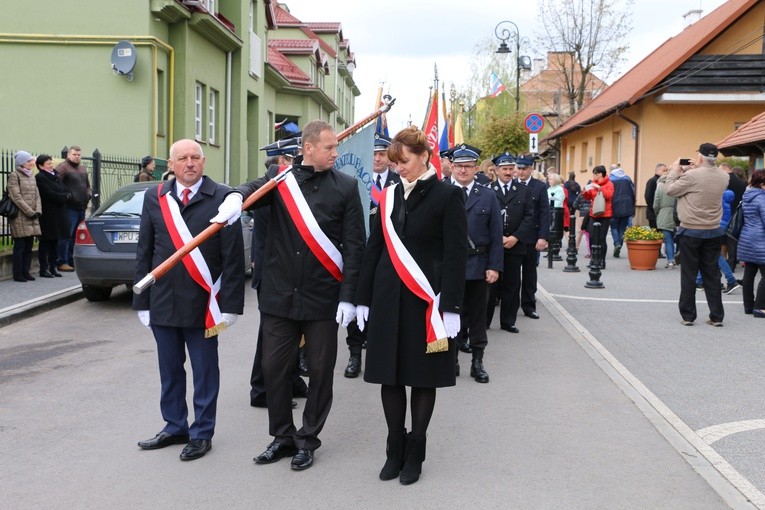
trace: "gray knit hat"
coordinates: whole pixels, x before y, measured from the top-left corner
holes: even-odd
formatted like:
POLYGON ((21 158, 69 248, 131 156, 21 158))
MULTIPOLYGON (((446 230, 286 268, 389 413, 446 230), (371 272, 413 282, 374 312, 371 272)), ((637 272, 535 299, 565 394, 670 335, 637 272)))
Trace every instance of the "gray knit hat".
POLYGON ((15 153, 15 159, 16 167, 19 167, 31 160, 35 160, 34 156, 29 153, 22 150, 15 153))

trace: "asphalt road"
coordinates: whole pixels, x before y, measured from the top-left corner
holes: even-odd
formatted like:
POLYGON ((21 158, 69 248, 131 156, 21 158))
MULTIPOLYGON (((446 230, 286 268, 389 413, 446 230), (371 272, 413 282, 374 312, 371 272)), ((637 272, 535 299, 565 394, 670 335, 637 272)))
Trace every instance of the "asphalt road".
POLYGON ((540 321, 519 318, 520 336, 492 329, 485 360, 492 382, 483 386, 462 374, 456 387, 440 390, 428 438, 428 450, 421 481, 409 487, 376 478, 384 458, 385 427, 377 386, 341 377, 347 358, 342 330, 335 381, 335 398, 313 469, 292 473, 287 460, 263 467, 251 461, 269 442, 266 411, 249 407, 248 383, 258 319, 253 293, 249 291, 246 313, 230 331, 221 335, 222 386, 218 406, 218 422, 212 451, 201 460, 185 463, 178 460, 181 446, 142 452, 135 443, 158 432, 162 426, 158 405, 159 388, 154 341, 129 308, 130 293, 119 288, 110 302, 92 303, 81 300, 0 328, 0 475, 4 508, 185 508, 189 507, 268 508, 446 508, 647 508, 688 509, 751 508, 740 493, 682 438, 672 438, 664 423, 632 400, 640 400, 617 384, 556 307, 556 302, 540 293, 540 321))

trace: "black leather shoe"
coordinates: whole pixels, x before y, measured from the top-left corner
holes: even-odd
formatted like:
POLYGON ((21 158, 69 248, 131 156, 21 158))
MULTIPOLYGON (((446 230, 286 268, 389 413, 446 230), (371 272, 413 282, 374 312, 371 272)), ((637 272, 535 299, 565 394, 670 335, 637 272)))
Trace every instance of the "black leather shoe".
POLYGON ((52 278, 54 277, 52 273, 47 270, 41 270, 39 274, 41 276, 39 277, 48 278, 52 278))
POLYGON ((184 461, 193 460, 203 457, 211 448, 211 440, 201 439, 193 439, 185 446, 180 455, 180 460, 184 461))
POLYGON ((519 329, 514 325, 510 326, 501 326, 501 329, 512 333, 519 333, 519 329))
POLYGON ((299 349, 299 375, 308 377, 309 373, 308 364, 308 360, 304 349, 299 349))
POLYGON ((189 443, 189 435, 173 435, 166 432, 162 431, 153 438, 138 442, 138 446, 142 449, 149 450, 158 449, 173 445, 189 443))
POLYGON ((303 448, 299 448, 297 454, 293 458, 291 464, 291 469, 296 470, 304 470, 309 468, 312 466, 314 457, 313 451, 303 448))
POLYGON ((273 441, 267 448, 265 451, 253 459, 256 464, 269 464, 288 456, 294 456, 298 451, 294 445, 289 445, 273 441))
POLYGON ((26 280, 31 281, 35 281, 36 279, 32 275, 28 273, 24 273, 23 276, 26 280))
POLYGON ((62 277, 62 276, 55 267, 54 267, 50 269, 50 273, 55 277, 62 277))
POLYGON ((540 318, 536 311, 533 311, 529 312, 524 312, 525 316, 530 318, 533 319, 538 319, 540 318))
POLYGON ((467 341, 463 340, 458 343, 458 347, 461 352, 468 353, 473 353, 472 349, 467 341))
POLYGON ((348 378, 356 378, 360 374, 361 368, 361 353, 355 354, 351 353, 347 366, 344 372, 344 376, 348 378))

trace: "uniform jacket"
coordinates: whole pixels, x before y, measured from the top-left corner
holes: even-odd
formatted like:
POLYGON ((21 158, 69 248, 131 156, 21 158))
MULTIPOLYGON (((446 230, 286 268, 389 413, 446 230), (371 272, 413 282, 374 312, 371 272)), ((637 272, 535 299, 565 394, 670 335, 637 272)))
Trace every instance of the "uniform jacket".
POLYGON ((589 216, 596 219, 599 218, 609 218, 613 217, 612 208, 612 201, 614 192, 614 188, 608 176, 605 176, 601 181, 596 183, 600 185, 600 190, 594 187, 586 188, 582 193, 583 197, 591 201, 591 206, 589 216), (595 216, 592 211, 592 203, 597 195, 598 191, 602 191, 606 203, 605 212, 599 216, 595 216))
MULTIPOLYGON (((357 304, 371 307, 367 332, 367 351, 364 378, 367 382, 425 387, 451 386, 455 384, 456 346, 450 341, 450 351, 426 354, 425 312, 427 304, 408 290, 395 271, 383 237, 379 214, 372 227, 368 244, 364 254, 357 293, 357 304)), ((467 220, 461 189, 433 178, 418 181, 405 202, 402 185, 396 186, 394 207, 391 216, 394 228, 405 246, 427 278, 435 293, 440 295, 439 310, 460 314, 462 309, 467 257, 467 220)))
POLYGON ((68 191, 72 194, 72 198, 67 207, 80 210, 86 209, 91 196, 91 190, 87 168, 81 164, 75 167, 67 160, 56 166, 55 170, 63 182, 68 191))
MULTIPOLYGON (((302 156, 297 156, 292 171, 307 202, 321 229, 343 255, 343 278, 339 283, 311 252, 298 231, 278 191, 272 191, 256 203, 255 207, 270 206, 260 291, 259 307, 262 312, 294 320, 334 320, 339 301, 354 302, 359 269, 366 235, 360 198, 356 179, 335 170, 315 172, 313 166, 302 166, 302 156)), ((266 176, 238 187, 245 198, 267 182, 279 171, 275 164, 268 171, 266 176)))
POLYGON ((742 200, 742 208, 744 215, 744 224, 738 242, 737 255, 738 260, 755 263, 761 265, 765 265, 765 190, 758 188, 753 188, 749 187, 744 194, 742 200))
POLYGON ((68 223, 66 209, 66 204, 71 197, 60 178, 55 173, 50 173, 46 171, 40 171, 35 176, 38 189, 41 197, 42 207, 42 216, 39 220, 43 239, 47 240, 68 239, 71 233, 68 223))
POLYGON ((7 190, 10 198, 19 209, 19 213, 14 219, 10 220, 10 232, 12 237, 17 238, 36 236, 41 234, 39 222, 37 218, 33 218, 34 214, 42 212, 42 206, 41 199, 34 176, 27 176, 17 168, 8 176, 7 190))
POLYGON ((494 270, 499 272, 503 271, 502 221, 498 202, 492 189, 488 187, 475 183, 472 188, 465 204, 467 219, 467 231, 469 238, 468 249, 475 247, 486 247, 486 252, 482 254, 469 254, 467 260, 466 280, 484 280, 486 270, 494 270), (473 246, 469 246, 472 240, 473 246))
POLYGON ((547 190, 547 184, 531 177, 527 185, 517 180, 513 181, 516 185, 528 187, 530 196, 534 209, 533 224, 529 234, 522 241, 528 244, 535 244, 539 239, 543 239, 547 240, 549 236, 550 211, 547 190))
POLYGON ((512 179, 508 184, 508 194, 504 194, 501 181, 497 181, 491 185, 499 203, 503 226, 503 236, 514 236, 520 240, 511 249, 505 249, 504 252, 509 254, 522 255, 526 253, 526 244, 523 240, 531 237, 534 227, 534 203, 530 196, 528 186, 521 185, 512 179))
MULTIPOLYGON (((394 184, 398 183, 402 180, 399 175, 390 169, 389 170, 385 182, 380 184, 382 184, 382 190, 394 184)), ((376 205, 370 199, 370 207, 369 222, 370 228, 374 219, 373 219, 378 210, 378 206, 376 205)), ((373 175, 372 177, 373 183, 375 180, 377 175, 373 175)))
MULTIPOLYGON (((216 215, 219 205, 230 190, 228 186, 217 183, 203 175, 204 180, 198 191, 184 208, 175 192, 175 180, 163 182, 157 187, 150 187, 145 192, 137 250, 135 282, 137 282, 176 251, 169 234, 159 206, 158 187, 163 195, 170 195, 168 199, 177 201, 183 218, 193 236, 198 234, 210 225, 209 220, 216 215)), ((133 295, 133 310, 150 310, 151 323, 160 326, 195 328, 204 328, 209 294, 192 279, 184 265, 181 261, 144 292, 133 295)), ((222 313, 242 314, 244 304, 244 261, 241 222, 223 228, 199 246, 201 252, 210 270, 213 281, 222 275, 218 303, 222 313)))

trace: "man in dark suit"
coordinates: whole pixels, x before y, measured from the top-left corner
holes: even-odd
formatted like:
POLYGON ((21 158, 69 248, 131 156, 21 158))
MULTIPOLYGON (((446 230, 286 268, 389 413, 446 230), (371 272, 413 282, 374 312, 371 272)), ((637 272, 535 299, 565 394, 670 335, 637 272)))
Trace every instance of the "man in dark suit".
POLYGON ((519 333, 516 323, 517 313, 520 306, 521 268, 527 246, 523 240, 528 238, 533 228, 534 210, 528 187, 519 184, 513 180, 515 159, 508 151, 492 160, 497 168, 498 180, 491 185, 499 202, 503 227, 503 268, 500 280, 490 287, 489 301, 492 305, 487 310, 487 325, 491 325, 497 293, 501 296, 500 319, 500 329, 514 333, 519 333))
POLYGON ((521 275, 522 279, 521 288, 521 308, 526 316, 533 319, 538 319, 535 295, 537 287, 537 253, 547 249, 548 243, 550 214, 547 190, 547 184, 531 177, 533 169, 533 159, 529 157, 516 158, 517 179, 516 184, 528 187, 534 210, 532 229, 522 240, 526 246, 526 252, 523 257, 521 275))
MULTIPOLYGON (((269 464, 292 455, 291 469, 296 470, 309 469, 313 464, 315 450, 321 446, 319 435, 330 412, 333 395, 333 378, 337 355, 338 324, 345 328, 355 316, 355 289, 364 246, 365 233, 362 208, 356 179, 333 169, 337 156, 338 141, 331 124, 317 120, 307 123, 302 132, 302 155, 294 159, 291 173, 285 174, 273 192, 265 196, 256 206, 269 205, 270 211, 259 306, 263 316, 263 367, 268 398, 269 434, 274 438, 265 451, 253 460, 258 464, 269 464), (300 429, 296 428, 290 406, 291 389, 289 378, 302 336, 309 359, 309 386, 300 429)), ((244 199, 278 175, 273 166, 266 176, 240 186, 226 197, 212 221, 228 221, 239 216, 244 199)))
MULTIPOLYGON (((244 305, 244 263, 241 224, 236 220, 218 232, 192 252, 147 290, 133 296, 133 309, 137 311, 143 325, 151 328, 156 341, 161 383, 160 407, 166 426, 154 438, 139 442, 138 447, 148 450, 162 448, 175 444, 188 443, 180 455, 181 460, 192 460, 202 457, 210 450, 215 424, 220 375, 218 363, 217 333, 234 324, 244 305), (188 349, 194 380, 194 420, 190 427, 187 422, 185 349, 188 349)), ((201 146, 193 140, 180 140, 171 145, 168 166, 175 172, 175 178, 145 191, 136 259, 136 283, 184 244, 209 226, 209 218, 214 215, 230 189, 203 175, 205 162, 201 146)))
MULTIPOLYGON (((377 192, 396 183, 400 182, 400 177, 394 172, 390 170, 390 162, 387 155, 387 151, 392 139, 379 133, 374 135, 374 151, 372 183, 377 192)), ((366 341, 366 333, 359 330, 357 323, 354 319, 348 326, 347 331, 348 335, 346 339, 350 354, 347 366, 344 372, 344 377, 355 378, 361 373, 361 355, 362 347, 366 341)), ((370 203, 369 223, 370 229, 378 210, 378 202, 373 198, 370 203)))
MULTIPOLYGON (((251 285, 260 296, 260 285, 262 273, 269 212, 269 207, 261 207, 253 211, 253 225, 251 255, 253 265, 252 272, 251 285)), ((267 398, 262 368, 262 345, 263 329, 261 316, 258 332, 256 351, 254 356, 250 382, 250 405, 254 407, 267 408, 267 398)), ((266 170, 275 165, 282 167, 290 165, 299 152, 300 137, 295 137, 287 140, 281 140, 261 148, 269 157, 266 163, 266 170)), ((301 378, 297 359, 291 377, 292 398, 306 398, 307 386, 305 381, 301 378)), ((294 400, 290 402, 292 408, 296 408, 297 404, 294 400)))
MULTIPOLYGON (((472 356, 470 375, 479 383, 489 383, 489 376, 483 365, 484 352, 487 345, 486 324, 486 310, 488 302, 488 285, 497 281, 502 267, 502 229, 499 205, 492 190, 478 183, 475 178, 478 168, 476 164, 481 150, 466 144, 459 144, 453 154, 452 178, 457 186, 463 190, 466 208, 468 241, 466 278, 461 321, 460 341, 465 342, 468 338, 472 356)), ((459 362, 455 367, 459 374, 459 362)))

